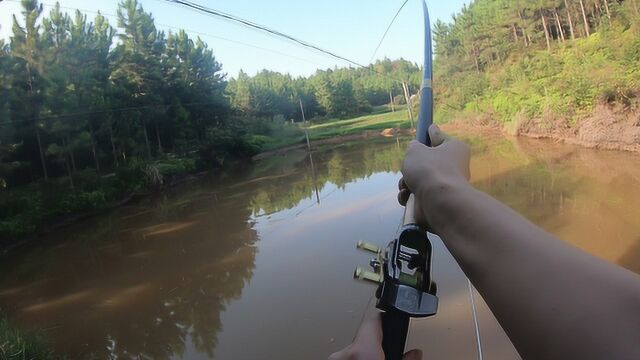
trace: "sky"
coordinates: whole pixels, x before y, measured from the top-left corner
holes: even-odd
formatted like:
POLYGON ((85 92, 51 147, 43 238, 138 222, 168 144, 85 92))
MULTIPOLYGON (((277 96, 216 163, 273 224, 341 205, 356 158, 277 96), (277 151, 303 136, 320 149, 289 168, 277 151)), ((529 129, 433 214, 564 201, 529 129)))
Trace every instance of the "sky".
MULTIPOLYGON (((191 0, 196 3, 240 17, 296 37, 362 64, 369 64, 373 53, 387 26, 404 0, 191 0)), ((139 0, 145 11, 153 13, 157 28, 168 30, 185 29, 193 38, 200 36, 213 50, 217 60, 222 63, 223 69, 229 76, 236 76, 241 69, 252 76, 263 68, 297 76, 309 76, 318 69, 349 66, 345 62, 224 20, 205 15, 164 0, 139 0)), ((393 59, 402 58, 421 64, 423 53, 422 10, 420 0, 409 0, 394 23, 374 59, 389 58, 393 59)), ((118 0, 59 0, 61 7, 69 13, 79 9, 87 14, 90 20, 99 9, 115 28, 116 22, 115 16, 118 0)), ((428 0, 432 24, 438 19, 450 23, 452 15, 470 0, 428 0)), ((8 39, 11 34, 12 16, 15 12, 21 20, 19 0, 0 0, 0 38, 8 39)), ((55 0, 44 0, 45 14, 48 14, 55 0)))

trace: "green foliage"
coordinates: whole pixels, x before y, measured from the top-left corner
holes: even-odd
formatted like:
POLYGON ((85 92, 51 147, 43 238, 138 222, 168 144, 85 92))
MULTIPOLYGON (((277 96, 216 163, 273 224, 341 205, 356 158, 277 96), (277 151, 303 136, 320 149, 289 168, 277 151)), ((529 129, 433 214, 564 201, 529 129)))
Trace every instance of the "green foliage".
POLYGON ((196 169, 196 159, 188 159, 176 158, 174 159, 159 160, 154 163, 154 165, 162 176, 172 176, 180 174, 186 174, 194 172, 196 169))
POLYGON ((399 110, 395 112, 389 112, 372 115, 367 115, 345 120, 339 119, 327 120, 320 123, 314 123, 309 128, 309 135, 312 140, 317 140, 329 138, 337 136, 341 136, 360 133, 367 131, 382 130, 390 128, 408 128, 410 125, 407 110, 399 110))
MULTIPOLYGON (((272 118, 281 115, 287 120, 293 119, 298 122, 303 120, 299 102, 303 103, 307 120, 315 117, 348 118, 360 114, 370 113, 374 106, 386 105, 394 95, 402 97, 402 88, 397 79, 405 80, 413 91, 417 91, 421 80, 421 70, 417 65, 402 59, 393 61, 385 59, 369 66, 369 68, 354 68, 319 70, 313 76, 293 78, 289 75, 265 70, 252 77, 241 71, 236 79, 231 79, 227 88, 231 98, 230 102, 235 112, 242 116, 272 118)), ((397 103, 404 103, 404 99, 397 103)))
POLYGON ((304 132, 302 128, 305 124, 292 124, 288 122, 280 120, 273 120, 265 118, 251 118, 246 120, 250 136, 245 139, 246 143, 254 150, 254 154, 262 150, 270 150, 278 148, 303 142, 305 138, 304 132))
POLYGON ((11 360, 34 359, 45 360, 62 359, 54 355, 40 336, 28 334, 11 327, 6 319, 0 318, 0 358, 4 360, 11 360))
POLYGON ((636 11, 627 0, 622 3, 608 2, 609 9, 596 2, 585 2, 588 27, 582 21, 583 15, 579 6, 571 6, 571 2, 549 2, 499 1, 477 0, 456 15, 452 24, 437 23, 434 32, 437 53, 435 69, 437 116, 440 121, 475 114, 488 114, 497 121, 507 122, 549 114, 566 119, 571 123, 582 116, 591 112, 598 103, 619 104, 625 107, 635 106, 640 90, 639 22, 637 17, 628 16, 636 11), (571 16, 573 29, 568 25, 571 16), (545 33, 551 41, 547 45, 545 33))
POLYGON ((253 76, 242 73, 228 82, 211 49, 200 39, 193 39, 184 31, 166 33, 157 29, 152 14, 147 13, 138 0, 120 0, 117 9, 117 29, 100 13, 92 19, 78 11, 67 15, 58 4, 46 13, 38 0, 22 1, 23 13, 15 17, 9 43, 0 42, 0 174, 2 187, 11 188, 39 180, 70 183, 70 187, 84 188, 87 184, 81 184, 88 169, 95 169, 98 175, 116 171, 128 179, 108 191, 121 192, 141 188, 155 181, 154 169, 136 169, 131 158, 142 159, 146 162, 197 153, 202 157, 197 166, 218 165, 229 159, 250 156, 263 150, 301 141, 305 138, 299 127, 288 122, 302 120, 301 102, 308 120, 318 117, 343 119, 372 112, 375 106, 386 105, 391 97, 402 94, 398 79, 403 79, 415 93, 420 83, 420 67, 405 60, 382 60, 363 69, 350 68, 321 70, 306 79, 264 70, 253 76), (145 181, 131 179, 135 174, 147 176, 145 181))
POLYGON ((132 157, 143 158, 147 161, 164 157, 168 151, 183 154, 195 151, 207 141, 206 136, 211 129, 223 131, 229 127, 229 104, 224 92, 226 84, 225 76, 211 49, 201 39, 192 39, 183 31, 166 34, 155 27, 153 16, 145 11, 137 0, 122 0, 117 7, 118 42, 114 44, 116 31, 100 13, 91 21, 79 11, 70 17, 57 4, 47 15, 37 0, 22 1, 23 15, 14 17, 13 32, 9 44, 0 43, 0 156, 2 163, 0 174, 9 187, 28 183, 39 177, 46 179, 65 176, 70 180, 89 166, 99 172, 116 168, 132 157))
POLYGON ((79 215, 93 214, 108 209, 124 197, 137 192, 144 192, 167 183, 174 177, 197 171, 197 160, 190 158, 172 158, 148 162, 138 158, 131 158, 126 166, 120 166, 112 176, 101 177, 93 170, 82 171, 74 175, 75 188, 71 189, 69 182, 61 181, 38 182, 23 186, 0 191, 0 246, 4 244, 34 233, 43 227, 79 215))

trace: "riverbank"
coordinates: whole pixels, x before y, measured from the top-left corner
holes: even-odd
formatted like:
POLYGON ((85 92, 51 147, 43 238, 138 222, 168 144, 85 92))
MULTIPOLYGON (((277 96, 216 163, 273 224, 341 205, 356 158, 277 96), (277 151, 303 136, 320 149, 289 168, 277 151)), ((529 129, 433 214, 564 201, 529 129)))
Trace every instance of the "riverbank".
MULTIPOLYGON (((132 200, 197 177, 209 168, 196 165, 196 160, 175 158, 147 163, 134 164, 107 175, 99 176, 94 172, 84 172, 75 176, 73 190, 66 179, 47 183, 36 183, 0 193, 0 216, 0 252, 4 253, 45 233, 121 206, 132 200)), ((549 115, 533 119, 518 119, 508 123, 502 123, 487 116, 476 116, 444 124, 444 130, 473 131, 483 128, 501 131, 511 135, 535 138, 546 138, 591 148, 640 152, 640 111, 631 111, 600 104, 591 115, 573 124, 563 118, 549 115)), ((350 119, 340 120, 336 119, 310 123, 307 129, 312 147, 350 142, 385 136, 412 135, 406 110, 393 112, 381 109, 375 113, 350 119)), ((287 135, 278 140, 278 147, 265 146, 264 150, 251 158, 257 160, 307 147, 305 136, 299 133, 294 136, 287 135)))
POLYGON ((124 205, 132 200, 146 196, 177 184, 197 178, 202 172, 195 159, 183 158, 175 158, 151 162, 133 161, 127 165, 117 168, 113 173, 102 175, 90 170, 76 173, 71 181, 67 178, 36 182, 0 192, 0 254, 6 253, 12 249, 33 240, 41 235, 84 219, 124 205))
POLYGON ((63 359, 54 355, 49 347, 43 339, 37 335, 24 333, 16 329, 9 324, 6 319, 0 318, 0 359, 4 360, 19 359, 35 359, 44 360, 63 359))
POLYGON ((503 123, 492 119, 490 115, 482 115, 473 117, 469 119, 456 119, 446 124, 443 128, 464 131, 471 131, 482 128, 498 130, 511 135, 539 139, 544 138, 589 148, 608 150, 626 151, 640 153, 640 110, 631 110, 602 104, 597 106, 591 114, 580 119, 573 123, 561 117, 550 114, 536 118, 518 118, 508 123, 503 123))
MULTIPOLYGON (((196 158, 170 158, 156 161, 135 161, 115 169, 113 173, 101 176, 91 169, 74 174, 72 182, 67 178, 61 178, 45 182, 38 182, 14 188, 6 189, 0 193, 0 253, 6 253, 12 249, 33 240, 39 236, 59 228, 124 205, 130 201, 162 190, 197 177, 211 170, 212 165, 196 158)), ((319 121, 313 121, 306 127, 312 146, 335 144, 381 136, 390 136, 396 133, 410 133, 410 124, 406 110, 391 111, 382 106, 374 113, 350 119, 330 119, 319 121)), ((264 144, 263 151, 252 158, 256 160, 307 146, 304 132, 299 130, 295 132, 286 132, 275 142, 264 144)))

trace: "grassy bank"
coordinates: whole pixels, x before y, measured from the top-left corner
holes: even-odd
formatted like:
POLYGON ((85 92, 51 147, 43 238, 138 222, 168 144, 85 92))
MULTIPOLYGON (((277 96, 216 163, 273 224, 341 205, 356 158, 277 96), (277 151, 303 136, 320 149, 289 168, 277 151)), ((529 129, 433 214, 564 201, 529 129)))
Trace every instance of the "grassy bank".
POLYGON ((381 113, 357 117, 352 119, 342 120, 335 120, 319 123, 313 123, 308 127, 310 140, 319 140, 338 136, 342 136, 360 133, 365 131, 380 130, 391 128, 410 128, 410 123, 408 119, 408 114, 406 110, 381 113))
POLYGON ((0 318, 0 360, 15 360, 30 359, 47 360, 60 359, 60 357, 55 356, 46 344, 43 339, 38 336, 24 333, 11 327, 5 319, 0 318))
MULTIPOLYGON (((311 120, 307 129, 311 141, 328 139, 334 137, 350 135, 362 133, 368 131, 380 131, 390 128, 409 128, 410 124, 407 111, 406 109, 393 112, 385 106, 379 108, 371 114, 360 116, 350 119, 333 119, 311 120)), ((295 129, 284 131, 278 135, 274 134, 272 139, 264 143, 263 147, 263 151, 267 151, 303 143, 305 143, 304 124, 292 125, 295 129)))

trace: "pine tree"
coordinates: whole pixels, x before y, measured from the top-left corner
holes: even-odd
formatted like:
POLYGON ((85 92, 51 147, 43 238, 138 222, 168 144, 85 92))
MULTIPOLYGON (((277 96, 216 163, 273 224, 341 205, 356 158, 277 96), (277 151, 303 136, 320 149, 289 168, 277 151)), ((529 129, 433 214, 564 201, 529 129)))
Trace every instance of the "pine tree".
POLYGON ((14 76, 14 86, 11 87, 17 90, 12 94, 14 119, 28 122, 32 128, 36 138, 38 151, 43 175, 45 180, 49 179, 44 150, 44 142, 42 134, 43 125, 40 120, 40 112, 44 104, 44 96, 45 85, 41 75, 45 65, 43 40, 41 38, 40 27, 37 23, 44 7, 35 0, 22 0, 24 27, 20 25, 14 14, 13 21, 13 35, 10 40, 11 55, 20 60, 15 69, 14 76))

